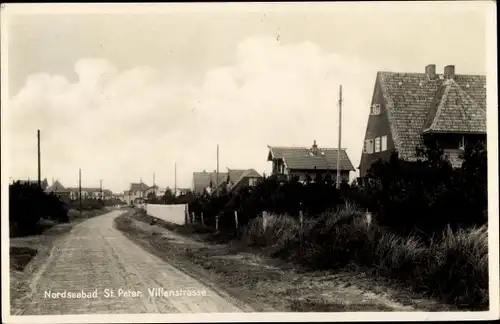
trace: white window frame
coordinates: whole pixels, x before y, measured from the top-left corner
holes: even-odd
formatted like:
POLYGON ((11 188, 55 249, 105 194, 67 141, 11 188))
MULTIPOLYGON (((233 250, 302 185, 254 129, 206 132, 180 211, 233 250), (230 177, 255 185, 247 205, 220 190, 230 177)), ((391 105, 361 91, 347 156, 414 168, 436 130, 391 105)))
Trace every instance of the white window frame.
POLYGON ((387 135, 385 135, 381 137, 381 151, 386 151, 388 149, 387 146, 387 135))
POLYGON ((379 115, 381 111, 381 105, 379 104, 372 104, 371 107, 370 114, 373 115, 379 115))
POLYGON ((373 139, 366 139, 364 143, 363 152, 367 154, 371 154, 374 153, 374 146, 373 139))
POLYGON ((374 152, 376 153, 381 152, 381 139, 380 137, 376 137, 374 141, 374 152))
POLYGON ((466 143, 465 136, 461 136, 461 138, 459 142, 459 149, 465 149, 466 143))

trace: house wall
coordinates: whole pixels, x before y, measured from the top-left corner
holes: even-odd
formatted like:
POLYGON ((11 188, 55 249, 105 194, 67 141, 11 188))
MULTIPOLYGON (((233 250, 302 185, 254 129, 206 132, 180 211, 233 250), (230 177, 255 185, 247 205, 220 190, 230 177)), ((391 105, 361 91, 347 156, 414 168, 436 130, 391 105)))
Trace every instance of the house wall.
POLYGON ((486 143, 486 134, 429 134, 424 137, 425 142, 432 141, 437 141, 440 147, 444 149, 459 149, 462 139, 462 135, 465 139, 465 144, 473 144, 479 141, 486 143))
MULTIPOLYGON (((299 181, 305 181, 308 175, 310 176, 312 180, 315 180, 318 171, 304 170, 289 170, 289 173, 290 177, 298 177, 299 181)), ((319 173, 323 176, 327 174, 328 172, 331 176, 333 181, 336 181, 337 173, 335 170, 330 170, 328 171, 319 171, 319 173)), ((349 182, 349 171, 341 171, 340 176, 340 178, 341 182, 345 181, 349 182)))
POLYGON ((284 168, 284 163, 282 159, 274 159, 272 162, 272 173, 275 174, 286 173, 282 171, 284 168))
POLYGON ((385 160, 389 160, 391 153, 394 151, 395 147, 389 124, 387 113, 387 103, 384 99, 378 77, 374 87, 374 92, 372 98, 372 104, 380 104, 380 115, 370 115, 371 106, 366 110, 369 116, 364 140, 372 139, 386 135, 387 137, 387 149, 384 151, 373 153, 365 153, 362 151, 359 168, 360 172, 360 176, 364 176, 372 164, 373 163, 380 159, 385 160))

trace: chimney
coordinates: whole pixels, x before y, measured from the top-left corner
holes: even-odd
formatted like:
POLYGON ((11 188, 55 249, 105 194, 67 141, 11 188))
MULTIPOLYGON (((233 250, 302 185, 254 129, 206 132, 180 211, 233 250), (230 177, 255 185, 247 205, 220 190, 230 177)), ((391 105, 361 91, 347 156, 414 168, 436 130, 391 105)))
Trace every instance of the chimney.
POLYGON ((434 80, 436 77, 436 65, 434 64, 430 64, 425 67, 425 72, 430 80, 434 80))
POLYGON ((312 153, 315 155, 317 155, 318 151, 318 147, 316 143, 316 140, 314 140, 312 148, 312 153))
POLYGON ((455 66, 453 65, 449 65, 444 68, 444 75, 445 79, 454 79, 455 73, 455 66))

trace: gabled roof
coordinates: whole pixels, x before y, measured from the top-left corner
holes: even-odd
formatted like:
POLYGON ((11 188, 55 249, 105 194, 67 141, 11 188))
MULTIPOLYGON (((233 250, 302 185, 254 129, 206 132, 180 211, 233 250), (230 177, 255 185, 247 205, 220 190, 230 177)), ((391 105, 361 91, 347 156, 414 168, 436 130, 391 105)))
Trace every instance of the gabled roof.
POLYGON ((218 173, 218 177, 216 172, 194 172, 193 175, 193 179, 194 191, 199 193, 204 191, 206 188, 210 186, 210 182, 212 182, 212 186, 215 187, 217 183, 217 178, 218 178, 218 182, 219 184, 225 181, 227 181, 228 173, 218 173))
POLYGON ((68 190, 57 180, 55 180, 53 184, 46 189, 46 191, 51 192, 64 192, 68 190))
POLYGON ((452 79, 444 81, 438 90, 429 110, 428 116, 423 128, 423 132, 435 132, 478 133, 486 133, 486 109, 478 104, 452 79))
POLYGON ((442 132, 457 133, 473 130, 485 130, 485 120, 486 100, 486 76, 474 75, 454 75, 453 81, 446 80, 441 74, 430 80, 426 73, 377 72, 377 81, 381 88, 382 94, 386 102, 388 120, 395 147, 401 157, 410 160, 415 160, 415 147, 423 145, 422 136, 423 130, 438 130, 442 132), (473 114, 478 117, 466 122, 466 127, 459 126, 473 114))
POLYGON ((140 182, 142 183, 131 183, 130 188, 131 191, 143 191, 149 188, 149 186, 144 183, 140 182))
MULTIPOLYGON (((282 159, 288 169, 305 170, 331 170, 333 171, 337 169, 337 149, 329 148, 318 148, 317 154, 313 154, 312 149, 307 147, 294 147, 272 146, 268 146, 269 148, 268 160, 277 159, 282 159)), ((351 171, 355 171, 355 170, 347 154, 345 149, 340 149, 340 170, 351 171)))
POLYGON ((233 182, 233 180, 229 180, 234 183, 233 184, 231 187, 231 191, 234 187, 235 189, 243 179, 248 178, 262 178, 262 177, 256 170, 252 169, 247 169, 249 170, 243 170, 243 172, 238 179, 233 182))

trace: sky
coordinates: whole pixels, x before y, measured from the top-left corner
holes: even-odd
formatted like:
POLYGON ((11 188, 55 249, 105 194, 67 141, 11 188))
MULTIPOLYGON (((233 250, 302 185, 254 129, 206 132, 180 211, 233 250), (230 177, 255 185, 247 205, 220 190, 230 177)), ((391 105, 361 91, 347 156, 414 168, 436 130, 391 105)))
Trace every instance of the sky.
POLYGON ((101 178, 104 187, 120 193, 127 189, 130 183, 142 181, 151 186, 155 174, 156 185, 174 187, 177 165, 177 187, 192 187, 192 173, 196 171, 214 171, 217 166, 217 145, 219 145, 219 170, 253 168, 260 173, 269 173, 271 166, 267 161, 268 145, 309 146, 316 140, 319 147, 338 147, 338 87, 343 86, 342 123, 342 144, 355 167, 359 164, 371 100, 377 71, 424 72, 426 64, 436 64, 439 74, 448 63, 454 65, 458 74, 486 74, 486 7, 479 2, 474 4, 418 2, 383 4, 365 3, 327 3, 303 5, 185 4, 157 6, 154 10, 132 10, 131 5, 97 6, 62 11, 61 7, 45 5, 44 10, 9 5, 2 12, 3 36, 9 40, 2 44, 2 52, 7 52, 7 108, 2 107, 2 146, 7 148, 9 179, 37 179, 37 129, 41 130, 41 154, 42 178, 59 179, 64 186, 78 186, 78 169, 82 169, 82 187, 98 186, 101 178))

